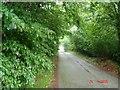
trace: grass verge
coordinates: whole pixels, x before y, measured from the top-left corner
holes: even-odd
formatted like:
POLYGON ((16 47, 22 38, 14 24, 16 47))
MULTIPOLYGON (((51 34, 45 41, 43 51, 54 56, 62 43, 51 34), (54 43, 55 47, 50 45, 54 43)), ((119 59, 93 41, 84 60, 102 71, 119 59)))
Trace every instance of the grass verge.
POLYGON ((51 71, 46 71, 41 74, 43 75, 39 74, 36 76, 36 80, 34 86, 31 88, 53 88, 53 84, 56 84, 55 80, 54 82, 55 78, 56 67, 56 63, 54 62, 56 62, 58 58, 56 54, 53 58, 50 58, 53 60, 54 66, 53 66, 51 71))
MULTIPOLYGON (((44 71, 42 74, 40 73, 37 75, 36 76, 35 82, 34 86, 30 87, 32 86, 28 86, 27 88, 51 88, 52 86, 52 82, 54 78, 55 66, 54 64, 52 68, 49 72, 49 69, 48 71, 44 71)), ((54 61, 55 58, 51 58, 53 59, 53 64, 55 60, 54 61)))
POLYGON ((33 88, 47 88, 51 87, 51 81, 53 80, 54 76, 53 77, 53 72, 47 71, 45 72, 41 75, 37 75, 35 85, 34 84, 33 88))

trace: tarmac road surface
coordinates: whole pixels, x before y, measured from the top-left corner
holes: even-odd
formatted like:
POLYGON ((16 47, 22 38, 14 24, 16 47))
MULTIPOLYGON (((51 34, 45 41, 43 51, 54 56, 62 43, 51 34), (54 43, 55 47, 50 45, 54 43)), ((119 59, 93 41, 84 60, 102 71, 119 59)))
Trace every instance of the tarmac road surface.
POLYGON ((74 55, 67 52, 62 51, 61 53, 59 50, 59 61, 58 70, 59 80, 58 85, 59 83, 59 88, 118 88, 118 78, 115 77, 110 75, 106 72, 89 63, 78 57, 74 55))

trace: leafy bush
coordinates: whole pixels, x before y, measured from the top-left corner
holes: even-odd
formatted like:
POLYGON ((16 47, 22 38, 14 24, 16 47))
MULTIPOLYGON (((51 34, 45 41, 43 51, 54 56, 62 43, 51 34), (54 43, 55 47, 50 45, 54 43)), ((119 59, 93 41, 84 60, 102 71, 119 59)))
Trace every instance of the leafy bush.
POLYGON ((25 23, 23 19, 20 19, 17 15, 12 12, 14 11, 10 9, 3 5, 3 10, 2 14, 3 26, 2 38, 3 40, 2 47, 2 51, 1 55, 2 59, 1 58, 2 64, 2 88, 23 88, 27 86, 34 85, 36 76, 39 72, 41 74, 45 71, 51 71, 53 66, 53 61, 52 63, 51 57, 57 52, 58 46, 58 37, 56 37, 56 33, 53 31, 37 22, 33 23, 34 22, 29 23, 25 23))
POLYGON ((119 37, 120 37, 119 33, 120 29, 119 25, 118 25, 120 12, 116 12, 115 4, 119 9, 120 3, 120 2, 116 3, 96 3, 90 2, 92 3, 79 3, 73 4, 75 3, 68 4, 70 3, 64 3, 65 8, 66 8, 66 12, 68 13, 68 17, 71 21, 73 24, 74 22, 73 26, 75 25, 77 28, 77 30, 73 30, 71 35, 70 38, 71 43, 75 44, 74 45, 73 50, 75 50, 79 52, 81 52, 85 54, 90 56, 105 57, 115 59, 113 60, 118 61, 119 57, 120 48, 119 50, 120 43, 119 45, 120 40, 119 37), (68 12, 72 12, 72 16, 71 13, 68 12), (67 11, 68 8, 69 11, 67 11))

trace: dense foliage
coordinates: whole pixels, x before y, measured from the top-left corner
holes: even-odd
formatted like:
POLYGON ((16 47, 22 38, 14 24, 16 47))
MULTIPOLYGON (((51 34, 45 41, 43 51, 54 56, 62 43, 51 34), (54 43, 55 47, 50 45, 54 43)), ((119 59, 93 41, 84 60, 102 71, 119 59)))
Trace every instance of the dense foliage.
POLYGON ((2 30, 3 28, 2 35, 2 51, 1 55, 2 59, 1 58, 2 64, 2 88, 18 88, 23 87, 30 86, 34 85, 36 76, 38 73, 42 73, 41 74, 45 71, 49 70, 50 72, 53 65, 52 58, 57 52, 59 44, 59 38, 62 38, 66 31, 65 32, 66 28, 64 25, 67 23, 64 23, 64 13, 62 12, 60 7, 59 7, 54 3, 3 3, 2 14, 2 30))
MULTIPOLYGON (((72 20, 70 20, 71 25, 75 25, 77 28, 77 30, 74 29, 74 28, 70 31, 72 31, 72 35, 70 37, 71 44, 69 43, 68 43, 71 50, 75 50, 79 52, 83 53, 89 56, 93 56, 102 57, 112 58, 116 61, 120 62, 120 24, 120 2, 101 3, 96 2, 92 2, 88 3, 64 3, 64 6, 69 17, 68 18, 72 20)), ((67 45, 66 49, 69 49, 67 45)), ((66 43, 65 41, 65 45, 66 47, 66 43)))

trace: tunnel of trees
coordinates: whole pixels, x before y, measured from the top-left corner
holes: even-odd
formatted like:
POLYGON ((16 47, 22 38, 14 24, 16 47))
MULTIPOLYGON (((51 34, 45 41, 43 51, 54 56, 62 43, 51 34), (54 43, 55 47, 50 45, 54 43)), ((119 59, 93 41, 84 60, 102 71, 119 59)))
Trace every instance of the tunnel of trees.
POLYGON ((90 56, 112 58, 116 62, 120 63, 120 2, 111 2, 107 3, 89 2, 81 3, 83 2, 76 3, 64 2, 60 4, 56 4, 55 2, 34 2, 18 3, 16 2, 12 3, 8 2, 6 3, 2 3, 0 8, 1 8, 0 16, 2 19, 2 50, 1 54, 2 68, 2 88, 16 88, 25 87, 29 85, 34 85, 36 76, 38 74, 46 71, 50 71, 53 66, 53 62, 52 57, 57 54, 59 45, 60 44, 59 39, 62 39, 65 35, 69 35, 70 42, 68 45, 69 49, 74 50, 86 54, 90 56), (74 26, 78 28, 75 30, 70 30, 74 26))

